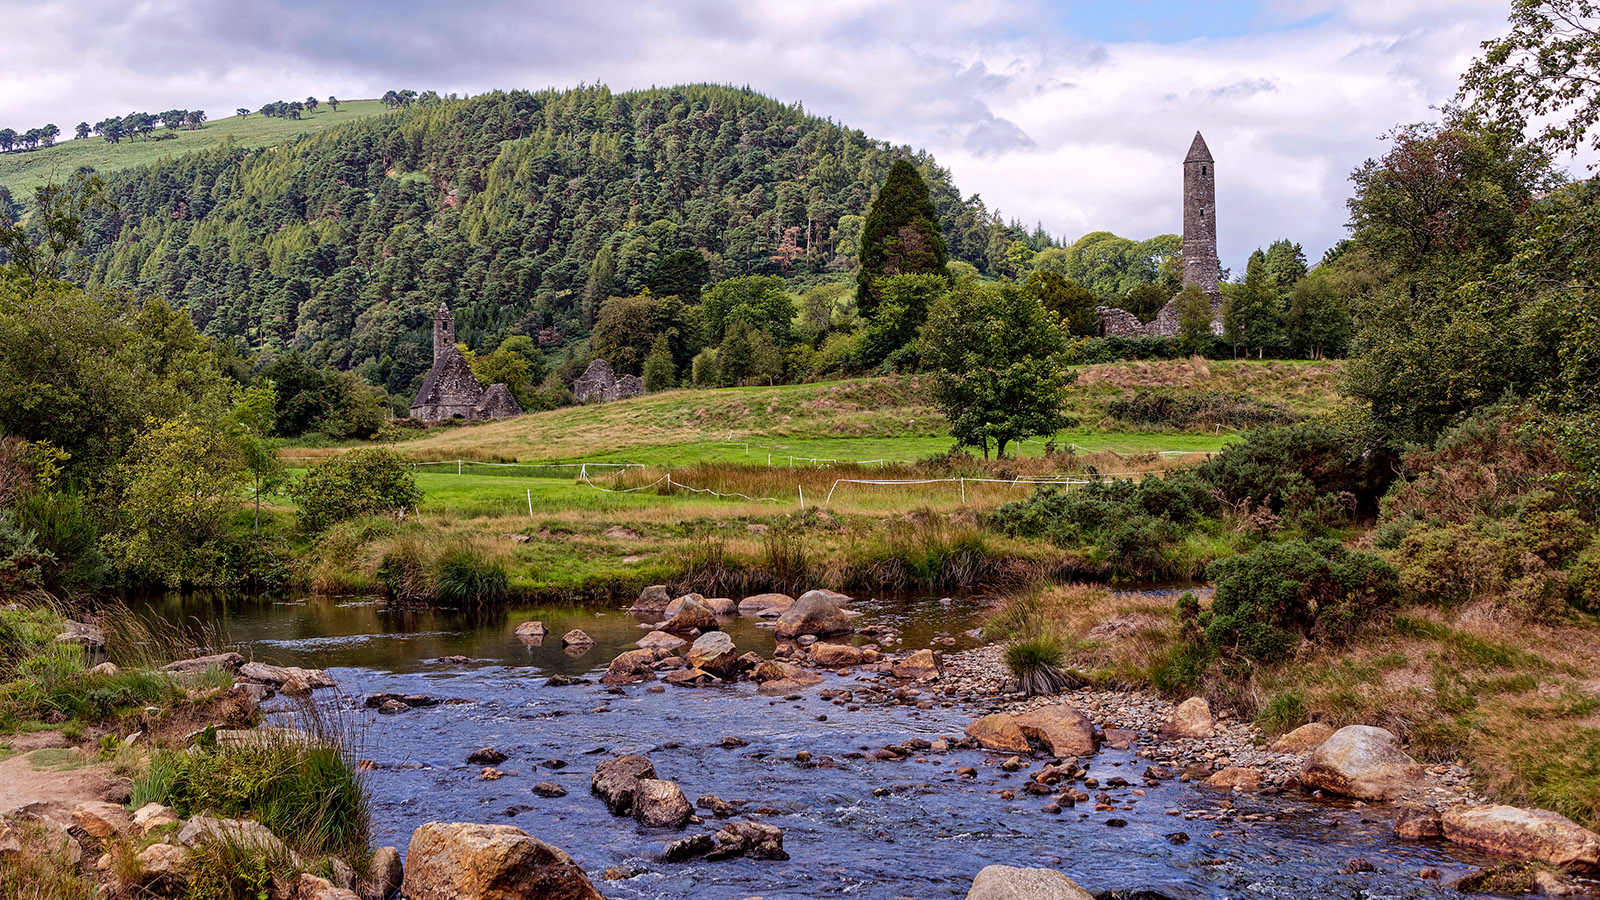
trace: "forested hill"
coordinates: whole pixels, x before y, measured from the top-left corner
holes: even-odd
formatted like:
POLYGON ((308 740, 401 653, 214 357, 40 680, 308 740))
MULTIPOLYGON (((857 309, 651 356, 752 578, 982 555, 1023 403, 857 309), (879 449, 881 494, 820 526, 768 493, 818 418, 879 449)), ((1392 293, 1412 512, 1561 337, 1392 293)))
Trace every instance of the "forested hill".
POLYGON ((1050 239, 1004 223, 976 197, 964 200, 935 161, 744 89, 699 85, 616 94, 601 86, 541 92, 498 92, 367 117, 264 151, 227 146, 117 173, 107 179, 116 210, 98 214, 88 252, 91 284, 161 295, 188 308, 200 328, 215 335, 245 337, 252 348, 300 348, 310 361, 351 369, 402 394, 430 364, 431 316, 442 298, 457 310, 458 336, 474 347, 520 331, 555 349, 586 333, 599 300, 641 291, 660 258, 685 248, 706 254, 712 280, 748 274, 843 278, 853 267, 861 217, 896 155, 910 155, 929 183, 953 258, 994 272, 1015 239, 1042 250, 1050 239))

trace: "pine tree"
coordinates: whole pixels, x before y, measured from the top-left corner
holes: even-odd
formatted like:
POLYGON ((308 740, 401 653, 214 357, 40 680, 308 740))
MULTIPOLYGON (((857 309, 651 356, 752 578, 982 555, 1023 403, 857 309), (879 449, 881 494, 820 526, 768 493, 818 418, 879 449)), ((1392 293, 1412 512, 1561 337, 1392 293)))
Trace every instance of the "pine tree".
POLYGON ((1193 355, 1203 354, 1210 345, 1212 336, 1212 309, 1210 299, 1198 285, 1190 284, 1175 298, 1179 332, 1178 344, 1183 352, 1193 355))
POLYGON ((643 382, 646 391, 653 392, 672 389, 677 386, 676 369, 667 335, 661 334, 656 337, 643 366, 643 382))
POLYGON ((1226 340, 1236 348, 1242 344, 1247 351, 1254 349, 1259 359, 1266 350, 1278 350, 1283 343, 1282 310, 1278 290, 1268 271, 1266 255, 1259 249, 1251 254, 1247 265, 1245 282, 1230 294, 1224 308, 1224 335, 1226 340))
POLYGON ((585 326, 594 327, 600 307, 611 296, 615 272, 613 257, 609 246, 602 246, 592 264, 589 277, 584 288, 582 312, 585 326))
POLYGON ((717 354, 720 385, 725 386, 738 386, 753 370, 753 354, 751 342, 751 327, 741 320, 736 320, 728 328, 717 354))
POLYGON ((875 282, 882 277, 899 274, 946 274, 947 248, 926 183, 911 162, 901 159, 895 162, 872 204, 862 230, 857 299, 858 308, 863 315, 870 315, 880 298, 875 282))

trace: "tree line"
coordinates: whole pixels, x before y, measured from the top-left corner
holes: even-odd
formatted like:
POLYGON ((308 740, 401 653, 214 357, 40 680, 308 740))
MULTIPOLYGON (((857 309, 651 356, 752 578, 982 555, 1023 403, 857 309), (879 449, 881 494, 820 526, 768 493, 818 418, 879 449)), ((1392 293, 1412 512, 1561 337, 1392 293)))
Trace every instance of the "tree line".
POLYGON ((60 135, 60 130, 54 123, 45 126, 29 129, 22 133, 10 128, 0 129, 0 152, 23 152, 53 145, 56 137, 60 135))
POLYGON ((92 133, 111 143, 119 143, 124 139, 147 138, 160 126, 164 126, 170 133, 182 128, 193 131, 199 129, 208 118, 204 110, 173 109, 158 113, 132 112, 124 116, 103 119, 91 126, 85 122, 78 125, 74 131, 78 139, 86 138, 92 133))
POLYGON ((506 336, 527 335, 547 354, 583 345, 606 299, 637 295, 665 258, 690 250, 705 260, 709 282, 750 275, 782 278, 798 290, 847 277, 856 267, 866 207, 895 158, 909 158, 925 178, 951 257, 988 277, 1005 270, 1007 255, 1019 241, 1030 254, 1062 249, 1045 231, 1005 219, 976 196, 963 197, 932 157, 888 145, 753 92, 717 86, 691 86, 614 94, 602 86, 543 92, 496 92, 466 99, 417 97, 407 108, 299 139, 270 154, 219 147, 107 176, 117 213, 90 213, 86 284, 164 297, 188 310, 204 333, 243 338, 250 347, 301 351, 311 363, 356 371, 393 394, 409 395, 431 363, 431 313, 443 299, 457 312, 458 333, 473 347, 496 347, 506 336))
MULTIPOLYGON (((303 101, 274 101, 265 104, 256 111, 262 116, 272 118, 300 119, 303 112, 313 112, 323 103, 314 96, 309 96, 303 101)), ((325 102, 332 111, 337 112, 340 101, 331 94, 325 102)), ((236 108, 236 114, 240 117, 247 117, 252 113, 247 107, 236 108)))

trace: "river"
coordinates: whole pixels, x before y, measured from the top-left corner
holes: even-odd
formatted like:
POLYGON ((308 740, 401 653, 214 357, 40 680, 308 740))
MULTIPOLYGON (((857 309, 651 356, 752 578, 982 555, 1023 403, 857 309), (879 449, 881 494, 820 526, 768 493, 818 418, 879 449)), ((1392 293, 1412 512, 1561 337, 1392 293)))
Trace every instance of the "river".
MULTIPOLYGON (((1054 815, 1040 811, 1045 799, 1020 792, 1028 773, 1003 773, 994 754, 960 751, 896 761, 873 760, 869 751, 914 737, 960 736, 977 711, 963 708, 864 705, 855 710, 820 699, 816 687, 796 701, 761 697, 750 684, 651 693, 647 684, 611 690, 597 682, 608 662, 645 632, 620 609, 516 608, 476 614, 388 609, 366 600, 167 597, 139 601, 140 612, 223 628, 240 651, 261 660, 329 669, 345 697, 329 697, 354 732, 373 800, 377 842, 405 848, 414 827, 432 820, 513 824, 570 853, 611 900, 695 896, 698 900, 963 897, 976 871, 988 864, 1056 867, 1091 890, 1153 888, 1173 898, 1418 898, 1439 896, 1442 882, 1418 877, 1423 869, 1437 869, 1444 882, 1488 860, 1440 842, 1399 842, 1389 834, 1392 810, 1288 796, 1223 794, 1174 781, 1118 792, 1119 810, 1096 814, 1085 805, 1054 815), (653 831, 612 815, 587 789, 595 762, 621 752, 646 753, 662 777, 676 781, 692 801, 703 793, 750 802, 746 810, 783 829, 790 861, 659 862, 666 844, 696 831, 653 831), (422 693, 448 702, 398 715, 375 715, 361 707, 361 697, 375 692, 422 693), (508 754, 501 779, 485 781, 465 757, 485 745, 508 754), (536 646, 512 635, 515 624, 541 618, 553 634, 536 646), (559 634, 581 627, 597 644, 581 656, 562 650, 559 634), (569 794, 550 800, 530 791, 541 780, 563 785, 569 794), (590 678, 594 683, 552 688, 545 679, 555 673, 590 678), (613 866, 634 870, 634 877, 604 882, 600 873, 613 866), (1371 862, 1374 872, 1346 872, 1355 857, 1371 862), (958 765, 978 768, 976 782, 957 778, 958 765), (749 745, 725 749, 725 736, 742 737, 749 745)), ((939 644, 945 652, 973 645, 982 601, 890 598, 853 604, 865 614, 857 624, 886 623, 901 629, 904 650, 939 644)), ((1102 781, 1120 773, 1137 786, 1146 763, 1131 752, 1104 750, 1089 765, 1102 781)), ((771 654, 773 634, 746 618, 725 626, 741 650, 771 654)), ((823 688, 860 686, 852 677, 830 676, 823 688)))

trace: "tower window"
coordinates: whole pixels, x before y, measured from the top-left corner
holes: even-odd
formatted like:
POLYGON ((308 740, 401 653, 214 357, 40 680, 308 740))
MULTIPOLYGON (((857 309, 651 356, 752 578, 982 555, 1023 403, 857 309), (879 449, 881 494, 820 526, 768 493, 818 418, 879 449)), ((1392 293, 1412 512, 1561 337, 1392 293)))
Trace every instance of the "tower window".
POLYGON ((1207 167, 1204 165, 1202 165, 1201 170, 1201 174, 1203 175, 1207 174, 1207 167))
POLYGON ((1199 217, 1204 220, 1205 217, 1205 208, 1199 208, 1199 217))

